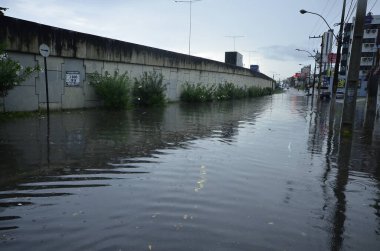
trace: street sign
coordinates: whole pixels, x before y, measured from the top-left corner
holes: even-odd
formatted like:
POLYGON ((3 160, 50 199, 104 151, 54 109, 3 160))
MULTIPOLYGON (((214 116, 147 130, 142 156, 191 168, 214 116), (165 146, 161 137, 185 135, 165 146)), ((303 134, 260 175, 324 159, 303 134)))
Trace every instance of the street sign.
POLYGON ((47 109, 48 121, 49 119, 49 99, 48 82, 48 75, 46 58, 49 56, 50 52, 50 48, 45 44, 41 44, 39 47, 39 51, 40 53, 44 58, 44 68, 45 76, 46 94, 46 103, 47 109))
POLYGON ((46 58, 47 57, 49 56, 50 52, 50 48, 45 44, 41 44, 39 47, 39 51, 42 56, 46 58))
POLYGON ((78 71, 66 71, 66 79, 65 81, 67 86, 79 86, 80 82, 80 72, 78 71))

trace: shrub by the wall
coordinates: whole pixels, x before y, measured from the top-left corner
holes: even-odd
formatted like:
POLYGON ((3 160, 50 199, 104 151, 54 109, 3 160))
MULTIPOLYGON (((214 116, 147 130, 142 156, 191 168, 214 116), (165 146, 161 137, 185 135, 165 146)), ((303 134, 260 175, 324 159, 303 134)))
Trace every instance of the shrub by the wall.
POLYGON ((105 75, 102 75, 96 72, 88 75, 89 82, 95 89, 96 94, 102 99, 104 103, 104 107, 108 109, 126 109, 130 102, 130 80, 126 73, 119 75, 117 71, 112 75, 105 71, 105 75))
POLYGON ((4 97, 7 96, 9 90, 13 89, 17 85, 26 80, 31 74, 40 70, 40 68, 38 65, 34 67, 24 67, 18 62, 9 58, 5 50, 5 44, 0 42, 0 97, 4 97))
POLYGON ((166 86, 163 82, 163 75, 154 71, 152 72, 144 72, 140 78, 135 78, 135 80, 132 92, 134 104, 138 105, 147 106, 161 106, 165 105, 166 101, 165 94, 166 86))
POLYGON ((220 101, 223 100, 229 100, 240 99, 250 97, 259 97, 267 95, 271 95, 273 93, 270 87, 263 88, 254 86, 249 87, 245 87, 238 86, 230 82, 219 83, 216 87, 215 85, 209 86, 201 84, 203 83, 193 84, 189 84, 188 82, 183 85, 183 89, 180 97, 181 101, 190 102, 206 102, 216 100, 220 101))
POLYGON ((226 83, 219 84, 216 89, 214 95, 216 100, 226 100, 239 99, 244 98, 248 96, 247 91, 245 87, 236 86, 236 85, 230 82, 224 82, 226 83))
POLYGON ((194 84, 190 84, 186 82, 183 87, 183 89, 180 96, 181 101, 190 102, 209 102, 213 100, 214 88, 214 86, 208 86, 201 84, 203 83, 194 84))

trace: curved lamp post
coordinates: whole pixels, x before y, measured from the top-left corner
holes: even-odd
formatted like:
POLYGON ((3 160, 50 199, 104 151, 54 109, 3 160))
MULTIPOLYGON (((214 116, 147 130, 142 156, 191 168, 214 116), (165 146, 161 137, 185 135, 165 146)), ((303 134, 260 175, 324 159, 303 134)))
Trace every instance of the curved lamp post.
POLYGON ((310 51, 299 49, 294 49, 297 51, 301 51, 305 52, 309 54, 309 57, 311 57, 315 59, 317 58, 311 54, 313 53, 308 52, 310 51))
MULTIPOLYGON (((305 14, 307 13, 319 16, 321 18, 322 18, 325 23, 329 28, 331 30, 333 30, 328 23, 325 18, 321 15, 317 13, 304 10, 305 9, 301 9, 300 12, 301 14, 305 14)), ((333 33, 334 37, 338 40, 337 36, 334 34, 334 31, 333 33)))

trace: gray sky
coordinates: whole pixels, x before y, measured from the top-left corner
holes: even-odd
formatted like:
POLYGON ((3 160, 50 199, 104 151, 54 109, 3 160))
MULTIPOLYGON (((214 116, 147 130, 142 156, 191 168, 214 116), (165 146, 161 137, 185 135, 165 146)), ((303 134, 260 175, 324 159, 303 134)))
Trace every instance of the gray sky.
MULTIPOLYGON (((262 72, 272 77, 274 73, 276 79, 288 77, 300 70, 300 64, 314 64, 305 53, 295 51, 296 47, 310 51, 319 49, 320 39, 309 39, 309 36, 319 35, 328 29, 322 19, 317 16, 309 14, 301 15, 298 10, 304 9, 321 14, 333 28, 334 23, 339 23, 343 0, 203 0, 192 4, 192 25, 191 54, 198 56, 220 61, 224 61, 224 52, 233 50, 234 46, 233 39, 225 36, 245 36, 236 39, 236 50, 243 54, 246 68, 249 64, 259 64, 262 72)), ((149 46, 186 54, 188 53, 189 24, 189 3, 176 3, 172 0, 30 0, 0 0, 0 6, 10 8, 5 14, 9 16, 54 26, 149 46)), ((380 1, 374 0, 368 0, 367 11, 372 10, 373 14, 380 14, 380 1)), ((352 2, 354 6, 357 0, 347 0, 347 10, 352 2)), ((336 33, 339 27, 334 27, 336 33)))

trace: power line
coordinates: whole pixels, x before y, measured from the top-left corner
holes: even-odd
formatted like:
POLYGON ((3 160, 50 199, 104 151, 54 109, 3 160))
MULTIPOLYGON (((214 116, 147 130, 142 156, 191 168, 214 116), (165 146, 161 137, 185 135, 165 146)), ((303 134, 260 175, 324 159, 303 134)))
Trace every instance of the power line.
POLYGON ((345 24, 347 22, 349 14, 351 10, 352 6, 354 0, 351 0, 349 10, 348 8, 347 14, 345 20, 345 24))
POLYGON ((372 6, 369 11, 370 13, 376 4, 378 0, 375 0, 374 4, 372 6))
MULTIPOLYGON (((310 31, 309 36, 313 35, 311 34, 316 34, 320 32, 316 32, 316 30, 320 30, 322 25, 322 21, 321 19, 317 19, 314 24, 312 29, 310 31)), ((324 7, 319 11, 319 13, 323 14, 331 2, 332 1, 327 0, 325 3, 324 7)), ((309 49, 312 48, 314 48, 318 46, 317 42, 314 40, 310 41, 310 38, 309 41, 309 49), (310 43, 311 41, 312 45, 310 47, 310 43)))
POLYGON ((353 14, 354 11, 357 5, 358 1, 359 0, 356 0, 356 2, 354 6, 351 11, 352 12, 347 14, 349 14, 346 20, 345 19, 345 23, 348 23, 349 21, 349 20, 353 14))
MULTIPOLYGON (((322 15, 321 16, 325 17, 326 20, 329 19, 329 21, 331 20, 332 11, 337 9, 336 6, 339 1, 337 0, 334 1, 328 1, 328 3, 326 6, 328 7, 328 11, 325 13, 323 12, 325 11, 318 13, 322 15)), ((316 34, 320 34, 327 30, 324 23, 319 20, 318 24, 320 24, 314 28, 318 28, 317 29, 313 29, 314 32, 312 33, 316 34)), ((338 18, 334 18, 334 20, 336 19, 338 18)))
MULTIPOLYGON (((317 33, 317 32, 314 31, 319 30, 320 30, 322 24, 322 20, 318 19, 317 19, 309 35, 317 33)), ((329 5, 330 2, 331 4, 331 1, 327 0, 325 5, 324 8, 318 13, 321 13, 322 16, 325 16, 324 11, 325 13, 325 11, 329 5)))

